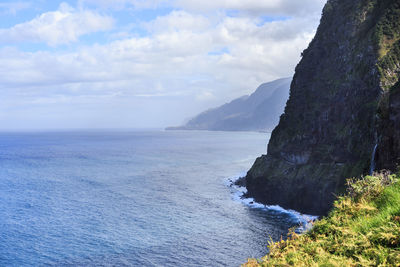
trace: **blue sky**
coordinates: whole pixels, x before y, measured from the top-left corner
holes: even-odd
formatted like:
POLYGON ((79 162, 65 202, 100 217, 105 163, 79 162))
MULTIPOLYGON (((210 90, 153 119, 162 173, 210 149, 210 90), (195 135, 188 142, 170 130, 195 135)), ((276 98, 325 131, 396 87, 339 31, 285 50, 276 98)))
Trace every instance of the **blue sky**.
POLYGON ((314 36, 325 0, 271 0, 267 1, 251 0, 202 0, 92 0, 62 1, 30 0, 12 1, 0 1, 0 119, 0 129, 126 128, 161 127, 179 124, 197 113, 254 91, 259 84, 278 78, 291 76, 303 50, 314 36))

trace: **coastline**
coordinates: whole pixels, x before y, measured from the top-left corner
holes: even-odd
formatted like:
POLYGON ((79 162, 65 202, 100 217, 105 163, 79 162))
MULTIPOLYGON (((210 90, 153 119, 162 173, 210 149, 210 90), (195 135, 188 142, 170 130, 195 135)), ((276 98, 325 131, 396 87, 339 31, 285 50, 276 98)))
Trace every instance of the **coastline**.
POLYGON ((225 184, 230 188, 231 192, 231 196, 233 201, 238 202, 250 208, 255 209, 259 209, 267 211, 273 211, 289 215, 293 219, 295 220, 298 225, 294 231, 299 234, 304 233, 311 229, 314 221, 320 218, 319 216, 306 214, 303 214, 297 211, 283 208, 278 205, 265 205, 261 203, 256 202, 253 198, 248 198, 244 196, 247 192, 246 187, 237 183, 239 180, 244 178, 246 174, 246 170, 238 174, 233 176, 226 179, 225 184))

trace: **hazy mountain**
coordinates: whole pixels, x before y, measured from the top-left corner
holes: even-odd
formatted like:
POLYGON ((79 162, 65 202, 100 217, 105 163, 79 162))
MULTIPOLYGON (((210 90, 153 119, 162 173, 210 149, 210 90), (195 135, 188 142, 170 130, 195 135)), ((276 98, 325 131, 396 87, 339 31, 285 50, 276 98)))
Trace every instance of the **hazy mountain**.
POLYGON ((216 108, 208 110, 196 116, 184 125, 179 127, 170 127, 166 130, 210 130, 233 131, 270 131, 278 124, 280 115, 283 113, 286 102, 289 96, 289 91, 291 78, 283 78, 271 82, 265 83, 259 86, 254 93, 249 96, 244 96, 236 99, 228 103, 216 108))

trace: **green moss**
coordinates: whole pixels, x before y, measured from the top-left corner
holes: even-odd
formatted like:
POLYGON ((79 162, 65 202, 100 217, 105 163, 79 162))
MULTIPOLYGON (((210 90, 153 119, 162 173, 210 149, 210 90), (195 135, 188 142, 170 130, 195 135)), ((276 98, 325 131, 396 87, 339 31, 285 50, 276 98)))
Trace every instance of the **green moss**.
POLYGON ((271 242, 269 255, 260 260, 250 259, 244 266, 400 266, 400 181, 398 176, 381 173, 374 176, 368 176, 360 180, 349 180, 347 195, 338 199, 335 203, 334 208, 328 216, 314 223, 313 229, 306 234, 298 235, 291 231, 288 240, 281 240, 277 242, 271 242))

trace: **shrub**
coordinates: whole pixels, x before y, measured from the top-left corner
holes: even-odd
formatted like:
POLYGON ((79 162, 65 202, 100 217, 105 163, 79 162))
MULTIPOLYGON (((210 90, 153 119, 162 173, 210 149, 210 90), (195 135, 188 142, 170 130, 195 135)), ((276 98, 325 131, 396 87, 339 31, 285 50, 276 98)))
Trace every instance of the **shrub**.
POLYGON ((351 179, 347 180, 347 195, 341 197, 335 202, 334 207, 329 216, 314 223, 312 230, 300 236, 291 229, 288 239, 269 243, 270 254, 259 260, 251 259, 243 266, 400 266, 400 183, 397 175, 392 175, 388 172, 380 172, 359 180, 351 179))

